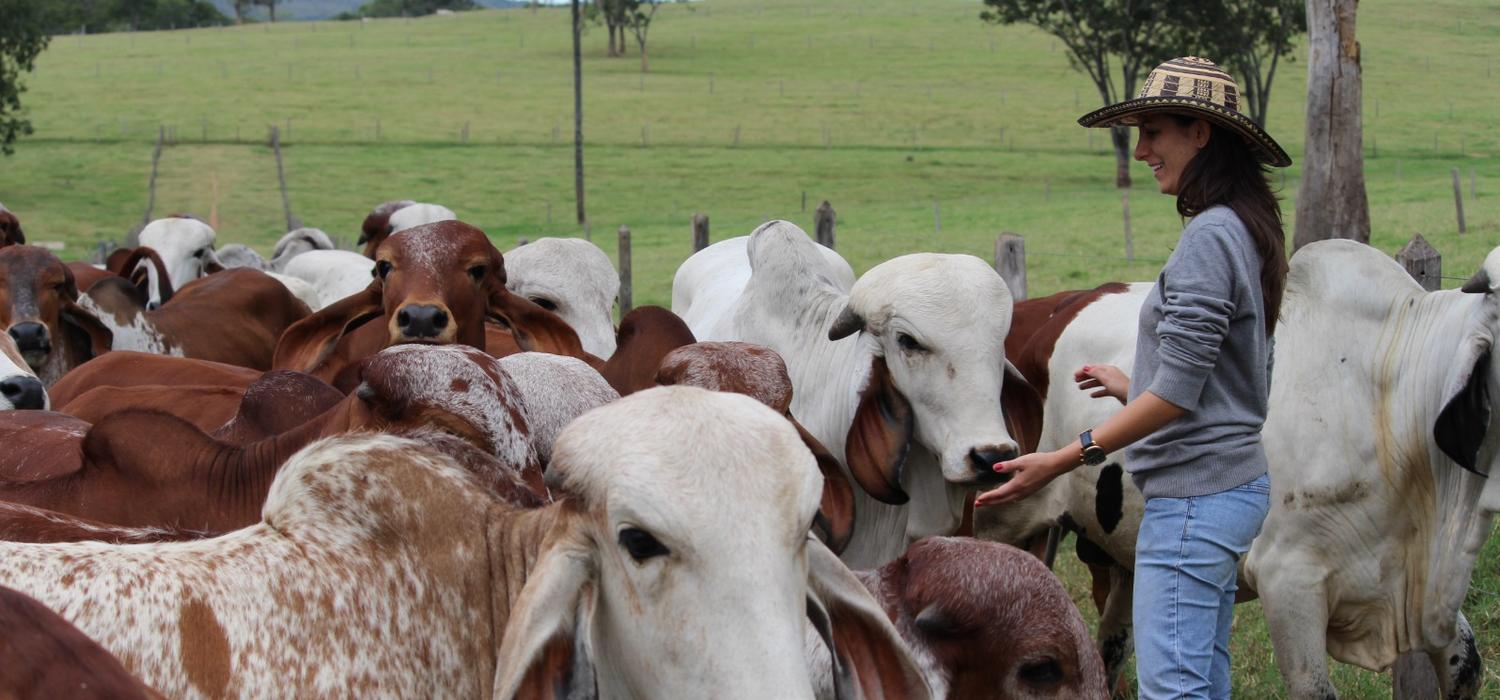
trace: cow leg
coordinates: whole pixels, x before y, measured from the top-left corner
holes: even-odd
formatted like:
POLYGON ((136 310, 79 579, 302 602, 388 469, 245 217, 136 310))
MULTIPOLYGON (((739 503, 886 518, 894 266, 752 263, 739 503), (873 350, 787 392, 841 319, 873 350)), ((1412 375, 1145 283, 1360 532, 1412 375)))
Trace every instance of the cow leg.
POLYGON ((1115 697, 1124 697, 1123 685, 1126 666, 1133 653, 1132 618, 1133 573, 1119 566, 1113 566, 1108 569, 1109 591, 1100 617, 1097 641, 1105 668, 1106 680, 1115 697))
POLYGON ((1457 634, 1447 648, 1429 654, 1441 686, 1442 697, 1448 700, 1471 700, 1477 697, 1482 673, 1482 661, 1477 650, 1472 629, 1460 611, 1457 620, 1457 634))
POLYGON ((1294 700, 1336 700, 1338 696, 1329 676, 1326 636, 1328 618, 1326 590, 1322 584, 1322 570, 1310 569, 1289 571, 1287 566, 1280 576, 1273 575, 1263 580, 1259 591, 1276 662, 1282 673, 1290 697, 1294 700))

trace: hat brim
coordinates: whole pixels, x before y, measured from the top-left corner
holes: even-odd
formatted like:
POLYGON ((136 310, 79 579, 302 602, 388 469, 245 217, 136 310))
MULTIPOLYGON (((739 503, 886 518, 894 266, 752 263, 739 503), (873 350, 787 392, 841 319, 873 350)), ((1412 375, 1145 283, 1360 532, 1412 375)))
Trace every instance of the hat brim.
POLYGON ((1268 133, 1252 120, 1241 113, 1202 99, 1179 96, 1155 96, 1129 100, 1092 111, 1077 120, 1084 127, 1110 127, 1116 125, 1138 125, 1140 116, 1149 113, 1176 113, 1202 117, 1236 132, 1250 144, 1262 162, 1275 167, 1289 167, 1293 160, 1268 133))

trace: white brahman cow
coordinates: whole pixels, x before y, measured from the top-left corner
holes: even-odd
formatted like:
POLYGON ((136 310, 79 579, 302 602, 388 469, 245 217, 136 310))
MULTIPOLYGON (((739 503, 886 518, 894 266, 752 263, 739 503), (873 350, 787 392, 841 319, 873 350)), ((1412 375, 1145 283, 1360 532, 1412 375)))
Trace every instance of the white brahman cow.
MULTIPOLYGON (((140 231, 138 237, 139 245, 153 248, 164 263, 172 289, 180 289, 189 282, 223 267, 215 256, 215 230, 206 223, 196 218, 183 216, 175 216, 152 221, 140 231)), ((155 266, 143 261, 140 265, 145 268, 150 279, 147 309, 160 308, 162 301, 155 266)))
POLYGON ((1377 250, 1345 239, 1311 243, 1293 256, 1275 350, 1276 359, 1264 440, 1271 467, 1271 511, 1243 566, 1244 581, 1260 594, 1277 661, 1292 698, 1334 698, 1326 657, 1378 671, 1390 667, 1402 652, 1425 652, 1433 662, 1444 698, 1474 698, 1483 675, 1472 632, 1461 611, 1478 553, 1490 535, 1494 511, 1500 508, 1500 424, 1492 402, 1500 393, 1500 366, 1491 361, 1500 323, 1500 248, 1489 253, 1480 272, 1461 290, 1425 292, 1394 260, 1377 250))
POLYGON ((751 398, 686 387, 646 390, 578 417, 559 437, 547 479, 562 502, 540 509, 516 509, 485 488, 483 455, 466 443, 438 434, 417 441, 386 435, 351 435, 320 441, 299 452, 279 471, 266 502, 263 523, 208 541, 145 545, 0 543, 0 583, 36 597, 116 655, 131 673, 168 696, 310 696, 344 694, 414 697, 811 698, 814 686, 803 629, 810 621, 834 652, 833 674, 842 696, 926 698, 931 694, 891 622, 861 584, 809 531, 822 485, 814 460, 788 421, 751 398))
POLYGON ((505 252, 504 257, 507 289, 558 315, 576 331, 585 351, 603 359, 610 358, 616 347, 613 308, 620 288, 620 278, 609 258, 599 247, 586 240, 573 238, 544 238, 505 252))
POLYGON ((870 569, 901 555, 909 542, 930 535, 951 534, 959 527, 968 492, 1000 482, 991 464, 1020 454, 1002 413, 1002 380, 1008 371, 1002 347, 1011 319, 1011 295, 991 266, 972 256, 924 254, 902 256, 877 266, 848 288, 843 285, 849 267, 829 261, 837 254, 813 242, 801 229, 786 221, 770 221, 757 228, 746 242, 730 240, 709 247, 685 261, 674 278, 674 307, 700 339, 742 341, 767 346, 782 355, 794 387, 792 414, 846 467, 865 492, 856 492, 854 534, 842 557, 852 566, 870 569), (738 294, 718 282, 731 276, 747 280, 738 294), (746 254, 736 265, 733 259, 740 249, 746 254))
POLYGON ((8 333, 0 333, 0 410, 29 409, 46 410, 50 408, 50 401, 44 386, 22 356, 13 339, 8 333))
POLYGON ((339 250, 309 250, 289 259, 283 268, 283 275, 302 280, 311 286, 316 295, 317 304, 308 304, 312 310, 316 311, 368 287, 372 280, 375 261, 358 253, 339 250))
POLYGON ((271 259, 268 264, 268 270, 282 272, 289 261, 298 255, 314 250, 336 250, 337 247, 329 236, 319 228, 303 227, 291 231, 283 235, 273 247, 271 259))

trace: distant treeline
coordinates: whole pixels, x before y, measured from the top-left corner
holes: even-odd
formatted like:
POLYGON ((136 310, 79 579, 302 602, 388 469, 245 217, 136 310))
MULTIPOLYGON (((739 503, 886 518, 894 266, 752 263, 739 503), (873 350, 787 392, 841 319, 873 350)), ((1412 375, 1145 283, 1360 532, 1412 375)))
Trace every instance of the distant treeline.
POLYGON ((363 17, 415 17, 429 15, 440 9, 459 11, 480 9, 474 0, 370 0, 356 11, 340 13, 333 18, 343 20, 356 19, 363 17))
POLYGON ((122 31, 138 31, 223 25, 233 22, 207 0, 32 0, 42 10, 47 34, 64 34, 80 32, 95 33, 122 31))

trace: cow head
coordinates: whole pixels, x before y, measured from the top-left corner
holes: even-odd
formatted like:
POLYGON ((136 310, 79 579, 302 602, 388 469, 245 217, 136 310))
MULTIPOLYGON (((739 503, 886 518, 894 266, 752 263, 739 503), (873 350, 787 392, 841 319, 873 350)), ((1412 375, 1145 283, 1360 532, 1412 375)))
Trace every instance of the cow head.
POLYGON ((620 396, 600 374, 586 363, 576 358, 541 352, 521 352, 498 358, 497 363, 511 379, 522 400, 532 448, 543 467, 550 462, 554 443, 564 427, 576 417, 595 407, 617 400, 620 396))
POLYGON ((1500 264, 1500 247, 1489 252, 1480 270, 1461 288, 1464 294, 1482 295, 1482 300, 1471 321, 1444 391, 1442 408, 1433 427, 1435 442, 1444 453, 1465 469, 1489 478, 1484 501, 1500 511, 1500 487, 1495 487, 1494 468, 1500 460, 1500 432, 1493 423, 1498 416, 1492 403, 1500 394, 1500 366, 1493 361, 1493 354, 1500 329, 1500 264))
POLYGON ((50 408, 48 395, 43 385, 26 363, 10 334, 0 334, 0 410, 14 410, 21 409, 46 410, 50 408))
POLYGON ((578 333, 585 351, 602 358, 609 358, 615 351, 616 341, 612 310, 621 285, 619 277, 608 257, 599 247, 583 239, 561 238, 543 238, 507 252, 507 289, 558 315, 578 333))
POLYGON ((570 696, 570 689, 610 697, 701 697, 740 698, 807 697, 812 691, 803 633, 810 620, 832 650, 840 696, 926 697, 926 689, 888 620, 849 571, 809 532, 822 486, 813 458, 785 417, 748 397, 687 387, 658 387, 639 392, 583 415, 565 429, 556 444, 547 483, 570 496, 510 614, 500 652, 495 685, 497 698, 570 696))
POLYGON ((374 258, 379 247, 391 234, 423 224, 449 220, 457 220, 457 216, 449 209, 440 205, 418 203, 410 200, 387 201, 379 205, 366 217, 361 228, 361 234, 357 243, 364 246, 363 252, 367 257, 374 258))
POLYGON ((282 272, 290 260, 297 255, 314 250, 334 250, 338 248, 329 236, 319 228, 303 227, 284 234, 273 247, 271 259, 268 265, 268 269, 275 272, 282 272))
MULTIPOLYGON (((214 230, 200 219, 186 215, 176 215, 155 220, 142 229, 138 237, 141 246, 150 247, 158 253, 166 267, 169 280, 173 288, 180 288, 187 283, 200 277, 223 269, 216 257, 214 248, 216 235, 214 230)), ((158 272, 147 266, 147 273, 153 279, 147 309, 155 309, 165 302, 156 289, 159 285, 154 283, 158 272)), ((135 273, 133 269, 123 276, 129 277, 135 273)))
POLYGON ((34 246, 10 246, 0 250, 0 324, 14 342, 26 364, 47 384, 57 381, 66 371, 110 349, 113 335, 98 319, 77 304, 78 293, 71 271, 50 252, 34 246))
POLYGON ((1020 455, 1020 445, 1006 426, 1001 393, 1026 386, 1020 375, 1004 358, 1003 344, 1010 324, 1012 301, 1006 285, 994 270, 977 258, 964 255, 917 254, 898 257, 873 268, 856 282, 844 308, 827 335, 833 341, 859 333, 874 359, 846 445, 846 458, 852 474, 873 497, 891 503, 906 503, 903 481, 938 477, 901 473, 908 448, 914 440, 935 455, 947 483, 970 488, 992 486, 1000 480, 991 465, 1020 455))
POLYGON ((1001 697, 1021 699, 1108 698, 1103 662, 1077 609, 1056 577, 1035 557, 1008 545, 965 538, 933 537, 914 542, 903 556, 861 577, 922 663, 929 684, 944 697, 958 700, 1001 697))
POLYGON ((0 205, 0 247, 25 244, 25 236, 17 217, 0 205))
POLYGON ((790 409, 794 389, 782 358, 770 348, 742 342, 700 342, 674 349, 663 358, 655 380, 658 385, 684 385, 748 395, 788 418, 815 458, 824 483, 815 530, 833 552, 842 553, 852 535, 855 514, 852 488, 835 458, 823 445, 792 417, 790 409))

